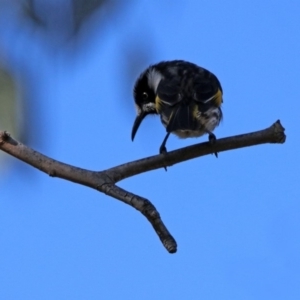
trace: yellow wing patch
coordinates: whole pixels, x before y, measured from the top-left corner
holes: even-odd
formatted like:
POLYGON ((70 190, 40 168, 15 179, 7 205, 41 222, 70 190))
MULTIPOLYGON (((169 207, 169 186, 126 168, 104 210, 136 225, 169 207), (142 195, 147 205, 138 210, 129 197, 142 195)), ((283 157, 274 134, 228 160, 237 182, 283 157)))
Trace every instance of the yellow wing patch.
POLYGON ((161 110, 161 103, 162 105, 161 100, 158 95, 157 97, 156 95, 155 102, 155 107, 158 114, 161 110))
POLYGON ((220 89, 218 89, 217 93, 214 95, 213 100, 214 102, 218 107, 221 106, 222 101, 223 101, 222 97, 222 93, 220 89))

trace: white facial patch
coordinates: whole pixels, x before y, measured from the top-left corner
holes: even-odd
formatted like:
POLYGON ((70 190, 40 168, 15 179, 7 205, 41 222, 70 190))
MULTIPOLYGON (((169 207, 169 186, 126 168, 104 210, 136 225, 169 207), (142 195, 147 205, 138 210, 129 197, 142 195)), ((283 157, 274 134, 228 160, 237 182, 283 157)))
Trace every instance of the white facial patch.
POLYGON ((148 73, 147 75, 148 79, 148 83, 149 87, 151 87, 154 91, 156 94, 157 88, 160 82, 163 78, 162 74, 156 70, 154 69, 156 68, 151 68, 148 73))
POLYGON ((137 115, 140 115, 142 111, 145 112, 147 112, 156 111, 155 104, 153 103, 146 103, 145 105, 144 103, 141 109, 136 103, 135 106, 137 115))
POLYGON ((155 105, 155 103, 150 103, 152 102, 148 103, 147 103, 143 105, 142 110, 146 112, 153 111, 155 111, 156 110, 155 105))

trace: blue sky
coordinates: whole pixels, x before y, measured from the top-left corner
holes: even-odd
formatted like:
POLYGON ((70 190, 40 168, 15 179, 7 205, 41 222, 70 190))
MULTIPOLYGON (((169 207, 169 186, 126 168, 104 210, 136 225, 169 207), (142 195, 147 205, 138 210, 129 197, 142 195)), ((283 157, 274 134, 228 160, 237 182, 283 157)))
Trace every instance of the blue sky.
MULTIPOLYGON (((7 54, 14 68, 24 68, 24 60, 32 60, 32 64, 41 65, 31 75, 36 83, 31 91, 34 120, 31 147, 55 159, 87 169, 100 170, 157 153, 165 132, 158 118, 148 117, 141 126, 132 144, 130 137, 131 129, 135 116, 132 94, 132 89, 135 79, 148 65, 162 60, 185 59, 211 70, 221 81, 224 92, 224 122, 214 131, 218 138, 264 129, 279 119, 286 130, 287 139, 284 145, 263 145, 221 153, 218 159, 210 155, 170 167, 167 172, 161 169, 124 180, 118 184, 132 192, 147 198, 157 207, 165 223, 178 242, 178 253, 171 255, 164 249, 149 223, 140 213, 118 201, 88 188, 46 175, 10 157, 4 162, 0 175, 0 299, 174 299, 298 299, 300 295, 300 245, 299 116, 300 40, 300 5, 295 1, 214 1, 134 1, 114 20, 79 52, 75 63, 63 55, 56 57, 56 64, 46 59, 42 49, 30 43, 30 35, 21 28, 0 28, 3 49, 14 49, 7 54), (127 71, 128 59, 140 61, 140 69, 127 71), (144 49, 142 58, 134 56, 136 46, 144 49)), ((171 136, 168 142, 169 150, 208 140, 205 138, 183 140, 171 136)))

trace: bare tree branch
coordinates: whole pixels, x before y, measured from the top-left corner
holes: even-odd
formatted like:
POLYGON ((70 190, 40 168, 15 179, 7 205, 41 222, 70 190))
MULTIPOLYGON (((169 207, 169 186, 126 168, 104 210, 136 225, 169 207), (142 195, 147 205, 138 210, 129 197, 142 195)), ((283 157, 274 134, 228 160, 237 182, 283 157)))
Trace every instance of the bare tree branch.
POLYGON ((208 154, 267 143, 284 143, 286 138, 284 130, 279 120, 268 128, 260 131, 219 139, 212 145, 207 142, 198 144, 173 151, 163 154, 154 156, 131 162, 99 172, 82 169, 54 160, 24 145, 10 137, 6 131, 0 131, 0 149, 42 171, 52 176, 61 178, 90 187, 102 192, 131 206, 138 210, 148 219, 165 247, 171 253, 175 253, 177 249, 176 241, 169 232, 162 221, 158 212, 149 200, 124 190, 117 186, 116 182, 141 173, 171 165, 208 154))
POLYGON ((212 145, 208 142, 201 143, 197 144, 173 151, 171 151, 166 154, 158 155, 131 162, 106 170, 106 172, 113 181, 117 182, 123 179, 142 173, 166 166, 171 166, 178 163, 198 157, 210 154, 251 146, 268 143, 284 143, 286 137, 284 133, 284 129, 278 120, 273 125, 266 129, 259 131, 246 134, 240 135, 219 139, 212 145))

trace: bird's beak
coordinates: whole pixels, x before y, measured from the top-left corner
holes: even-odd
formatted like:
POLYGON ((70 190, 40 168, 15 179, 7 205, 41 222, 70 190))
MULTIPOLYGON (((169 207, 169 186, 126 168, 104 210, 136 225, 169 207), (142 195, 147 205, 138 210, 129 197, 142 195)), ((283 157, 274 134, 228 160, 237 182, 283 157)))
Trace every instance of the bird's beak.
POLYGON ((142 111, 136 118, 133 125, 132 130, 131 137, 133 142, 136 133, 141 123, 147 114, 147 112, 142 111))

